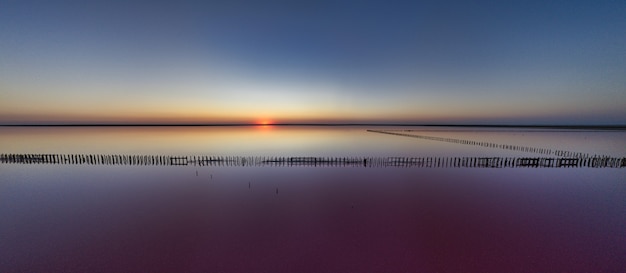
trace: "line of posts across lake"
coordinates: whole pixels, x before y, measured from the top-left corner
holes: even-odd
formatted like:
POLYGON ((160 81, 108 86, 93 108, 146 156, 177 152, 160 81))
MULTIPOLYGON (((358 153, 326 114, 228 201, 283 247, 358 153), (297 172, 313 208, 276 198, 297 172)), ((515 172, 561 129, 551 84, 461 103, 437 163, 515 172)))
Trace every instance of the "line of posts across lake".
POLYGON ((81 165, 117 165, 140 166, 197 166, 220 167, 294 167, 298 166, 315 167, 353 167, 376 168, 392 167, 411 168, 622 168, 626 167, 626 157, 610 157, 606 156, 584 157, 325 157, 271 156, 206 156, 199 155, 191 156, 169 155, 117 155, 95 154, 0 154, 0 164, 48 164, 81 165))

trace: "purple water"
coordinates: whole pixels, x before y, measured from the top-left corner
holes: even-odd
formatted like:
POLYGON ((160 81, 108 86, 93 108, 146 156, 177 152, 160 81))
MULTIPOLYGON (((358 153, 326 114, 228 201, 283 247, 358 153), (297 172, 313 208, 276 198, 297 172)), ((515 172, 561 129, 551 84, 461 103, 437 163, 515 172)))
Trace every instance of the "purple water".
MULTIPOLYGON (((109 166, 102 165, 0 164, 0 272, 392 272, 619 272, 626 267, 626 168, 388 168, 318 167, 109 166)), ((166 154, 292 156, 537 156, 532 153, 372 133, 360 127, 216 127, 208 128, 0 128, 0 153, 166 154)), ((431 128, 415 134, 624 157, 626 153, 626 132, 573 131, 457 130, 431 128)))

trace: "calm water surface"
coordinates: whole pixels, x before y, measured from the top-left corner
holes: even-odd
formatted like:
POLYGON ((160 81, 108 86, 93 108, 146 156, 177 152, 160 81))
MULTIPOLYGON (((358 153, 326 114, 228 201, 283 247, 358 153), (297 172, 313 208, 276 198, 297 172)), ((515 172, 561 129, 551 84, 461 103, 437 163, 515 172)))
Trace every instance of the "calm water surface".
MULTIPOLYGON (((159 166, 66 164, 30 164, 0 163, 0 272, 537 272, 621 272, 626 264, 626 168, 434 168, 390 167, 384 168, 313 166, 280 167, 159 166)), ((550 157, 559 158, 562 153, 590 156, 626 157, 626 131, 595 131, 427 128, 414 127, 118 127, 36 128, 0 127, 0 154, 167 155, 180 156, 340 157, 550 157), (414 136, 367 132, 367 128, 414 136)))

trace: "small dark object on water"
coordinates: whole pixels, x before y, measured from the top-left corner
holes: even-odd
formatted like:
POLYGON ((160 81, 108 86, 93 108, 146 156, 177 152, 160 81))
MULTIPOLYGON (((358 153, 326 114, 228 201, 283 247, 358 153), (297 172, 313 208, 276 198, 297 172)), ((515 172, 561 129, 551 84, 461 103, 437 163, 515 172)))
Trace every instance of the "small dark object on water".
POLYGON ((198 171, 196 169, 196 176, 198 176, 198 171))

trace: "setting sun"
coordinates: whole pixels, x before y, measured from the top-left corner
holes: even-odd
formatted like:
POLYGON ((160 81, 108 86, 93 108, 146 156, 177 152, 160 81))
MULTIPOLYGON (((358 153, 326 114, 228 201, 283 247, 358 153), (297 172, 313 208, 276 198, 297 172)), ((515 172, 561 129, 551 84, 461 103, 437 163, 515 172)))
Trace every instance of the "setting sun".
POLYGON ((260 120, 256 122, 254 122, 258 125, 270 125, 274 123, 271 120, 263 119, 261 120, 260 120))

